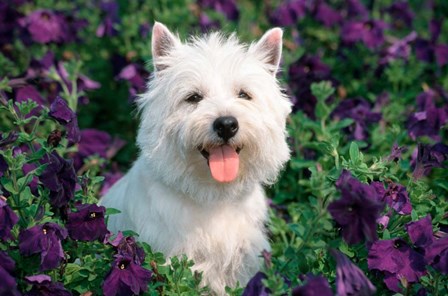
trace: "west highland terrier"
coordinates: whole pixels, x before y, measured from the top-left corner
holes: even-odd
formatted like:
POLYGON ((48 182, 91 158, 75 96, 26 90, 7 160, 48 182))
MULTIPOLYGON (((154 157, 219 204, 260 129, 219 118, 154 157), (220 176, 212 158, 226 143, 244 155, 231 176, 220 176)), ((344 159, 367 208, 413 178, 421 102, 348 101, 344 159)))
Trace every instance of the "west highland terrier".
POLYGON ((286 141, 285 121, 291 110, 290 101, 282 92, 276 77, 282 50, 282 30, 278 28, 271 29, 257 42, 247 46, 240 43, 233 34, 228 39, 216 32, 201 38, 192 38, 184 44, 162 24, 155 23, 152 34, 152 48, 154 73, 147 90, 138 100, 142 118, 137 139, 141 154, 127 175, 114 185, 101 202, 104 206, 119 209, 121 213, 110 217, 109 227, 112 231, 133 230, 139 234, 139 239, 150 244, 154 250, 162 252, 168 257, 185 254, 195 262, 194 269, 203 273, 203 282, 211 287, 215 294, 223 295, 226 286, 244 285, 259 270, 261 251, 270 249, 264 225, 267 218, 267 204, 262 186, 274 182, 283 165, 289 158, 289 150, 286 141))

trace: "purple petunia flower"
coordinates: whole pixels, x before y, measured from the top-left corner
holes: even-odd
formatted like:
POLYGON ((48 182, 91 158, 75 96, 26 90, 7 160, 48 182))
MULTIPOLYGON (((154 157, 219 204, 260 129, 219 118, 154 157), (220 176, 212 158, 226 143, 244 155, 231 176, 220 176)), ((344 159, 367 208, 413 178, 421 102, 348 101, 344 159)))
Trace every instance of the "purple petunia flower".
POLYGON ((106 277, 102 286, 103 292, 105 296, 113 296, 118 295, 122 296, 138 294, 147 290, 149 282, 152 276, 152 272, 135 263, 130 257, 118 255, 116 258, 109 273, 106 277))
POLYGON ((406 61, 408 60, 412 50, 411 45, 417 38, 417 34, 414 30, 402 39, 398 39, 392 38, 390 46, 387 47, 385 51, 383 51, 381 55, 380 64, 383 65, 387 64, 394 60, 401 59, 406 61))
POLYGON ((437 270, 444 274, 448 274, 448 238, 447 236, 437 239, 434 236, 432 228, 431 216, 427 215, 419 220, 406 224, 406 229, 413 244, 422 250, 423 250, 426 262, 432 266, 437 270))
POLYGON ((357 19, 364 20, 368 19, 369 15, 369 11, 368 10, 360 0, 348 0, 346 1, 347 9, 347 16, 351 19, 357 19))
POLYGON ((33 79, 37 78, 46 77, 50 69, 54 64, 54 53, 51 51, 47 51, 45 55, 42 58, 38 59, 33 58, 30 63, 25 76, 28 79, 33 79))
POLYGON ((393 20, 392 24, 393 22, 394 27, 399 28, 407 28, 412 27, 412 23, 415 15, 409 5, 407 1, 397 1, 388 7, 385 11, 390 14, 393 20))
POLYGON ((270 295, 270 291, 263 285, 262 280, 266 279, 266 275, 262 272, 257 272, 247 284, 245 289, 243 292, 242 296, 256 296, 254 295, 261 296, 266 296, 270 295))
POLYGON ((298 99, 294 102, 293 111, 301 110, 311 118, 315 118, 315 108, 317 99, 312 95, 310 87, 312 83, 327 80, 331 80, 330 67, 322 62, 318 56, 313 56, 305 55, 290 65, 288 72, 289 80, 289 87, 292 95, 298 99))
POLYGON ((41 162, 48 165, 39 177, 40 182, 51 192, 49 196, 51 205, 58 208, 66 206, 70 200, 74 197, 75 186, 77 181, 77 177, 74 169, 72 160, 66 160, 58 155, 56 151, 54 151, 50 154, 44 156, 41 162))
POLYGON ((439 38, 442 26, 442 21, 432 20, 429 25, 431 34, 431 38, 429 40, 421 38, 417 38, 415 47, 416 51, 416 55, 418 59, 426 62, 430 62, 436 61, 437 65, 441 67, 448 64, 448 44, 440 44, 436 42, 439 38))
POLYGON ((65 28, 68 26, 63 17, 49 10, 36 10, 28 15, 24 18, 19 21, 22 27, 26 28, 34 42, 43 43, 41 44, 52 42, 61 42, 65 40, 65 28))
POLYGON ((360 268, 351 262, 344 254, 337 250, 331 249, 330 252, 335 259, 337 264, 336 269, 336 281, 337 295, 340 296, 358 295, 363 296, 373 295, 376 291, 376 289, 360 268))
POLYGON ((15 262, 8 256, 6 252, 0 250, 0 295, 5 295, 16 296, 20 294, 17 288, 17 284, 16 280, 13 275, 15 267, 15 262))
POLYGON ((72 239, 86 241, 103 240, 108 231, 105 222, 105 213, 106 209, 102 206, 98 206, 95 204, 84 204, 82 205, 76 205, 77 212, 73 212, 68 214, 68 220, 66 224, 67 229, 69 234, 72 239))
POLYGON ((144 92, 146 86, 146 82, 149 78, 150 74, 144 67, 138 64, 133 63, 128 65, 121 70, 117 77, 120 80, 127 80, 130 84, 129 92, 131 101, 135 101, 134 100, 138 94, 144 92))
POLYGON ((416 179, 418 179, 429 174, 433 168, 443 167, 446 160, 448 160, 448 145, 438 143, 432 146, 419 143, 418 145, 413 176, 416 179))
POLYGON ((271 13, 269 17, 271 23, 276 26, 291 26, 296 24, 298 20, 304 17, 306 12, 306 0, 286 0, 271 13))
POLYGON ((9 167, 8 164, 4 158, 3 155, 0 154, 0 177, 2 177, 6 171, 7 171, 9 167))
POLYGON ((384 281, 389 289, 396 292, 400 292, 399 282, 401 278, 405 278, 408 283, 416 282, 426 273, 424 256, 414 250, 401 239, 396 239, 375 241, 369 250, 368 259, 368 265, 369 269, 375 269, 385 272, 386 277, 385 277, 384 281))
POLYGON ((332 202, 327 208, 333 218, 341 228, 344 240, 349 244, 355 244, 360 242, 364 239, 371 241, 377 240, 376 225, 376 221, 379 217, 384 205, 378 202, 378 195, 374 187, 363 183, 352 177, 349 171, 344 170, 336 183, 336 187, 341 191, 341 199, 332 202))
POLYGON ((238 20, 239 16, 239 11, 235 0, 199 0, 198 3, 199 6, 205 8, 209 8, 221 13, 227 17, 227 19, 235 21, 236 20, 238 20))
POLYGON ((26 296, 71 296, 72 294, 64 288, 63 284, 59 282, 52 282, 50 276, 42 274, 38 275, 26 276, 25 279, 28 284, 32 285, 31 291, 27 292, 26 296))
POLYGON ((4 241, 13 238, 11 234, 11 230, 15 224, 19 221, 19 217, 16 214, 9 206, 3 198, 4 197, 0 196, 0 241, 2 240, 4 241))
POLYGON ((117 252, 119 255, 133 259, 133 262, 140 265, 144 262, 145 258, 145 253, 143 249, 137 245, 135 238, 130 236, 126 237, 124 237, 121 235, 117 235, 117 239, 121 238, 116 245, 117 252))
MULTIPOLYGON (((306 276, 306 282, 304 285, 294 288, 292 292, 292 296, 312 296, 316 295, 323 296, 332 296, 333 294, 328 282, 326 278, 322 276, 306 276)), ((250 294, 253 295, 261 295, 259 294, 250 294)))
POLYGON ((61 124, 64 125, 67 131, 67 138, 70 143, 75 143, 79 142, 81 137, 78 125, 77 118, 76 114, 72 111, 65 100, 58 96, 55 100, 50 106, 50 110, 49 115, 61 124))
POLYGON ((0 2, 0 44, 4 45, 13 43, 15 30, 14 29, 19 25, 18 22, 20 15, 16 8, 11 5, 5 1, 0 2))
POLYGON ((387 189, 385 189, 382 182, 373 182, 371 185, 375 188, 379 196, 379 200, 386 203, 400 215, 407 215, 411 214, 412 210, 412 205, 405 187, 399 184, 391 182, 388 183, 387 189))
POLYGON ((115 36, 118 32, 116 26, 119 22, 119 7, 117 1, 102 1, 100 5, 101 9, 105 16, 103 18, 96 31, 96 36, 98 37, 111 36, 115 36))
POLYGON ((331 27, 338 24, 342 21, 342 17, 340 13, 336 10, 323 1, 318 1, 315 5, 314 9, 314 13, 313 13, 316 20, 317 20, 323 24, 327 27, 331 27))
POLYGON ((384 29, 386 28, 386 24, 380 20, 367 20, 365 21, 349 21, 342 26, 341 33, 341 37, 343 42, 350 45, 356 42, 361 41, 370 49, 374 49, 380 47, 384 42, 384 29))
POLYGON ((74 156, 74 165, 77 170, 81 168, 86 158, 93 155, 97 155, 103 158, 111 159, 125 144, 125 141, 115 137, 113 138, 106 132, 95 129, 83 129, 80 134, 80 140, 78 144, 78 152, 74 156))
POLYGON ((66 229, 54 223, 49 222, 42 225, 37 225, 20 232, 19 237, 19 249, 21 254, 27 256, 40 253, 41 259, 40 270, 49 270, 58 267, 62 259, 64 259, 64 253, 62 248, 61 241, 66 238, 68 234, 66 229))
POLYGON ((353 124, 347 128, 347 132, 356 140, 366 140, 368 137, 368 133, 367 129, 369 124, 376 123, 380 121, 381 117, 381 113, 373 112, 370 104, 365 99, 361 98, 354 99, 346 99, 340 102, 338 106, 333 110, 332 115, 336 120, 340 120, 346 118, 350 118, 354 120, 353 124))
POLYGON ((407 123, 408 133, 413 140, 420 136, 427 136, 432 138, 437 141, 440 140, 439 132, 442 126, 448 122, 448 109, 446 106, 437 109, 436 102, 439 97, 438 93, 431 89, 429 89, 418 95, 416 99, 417 103, 417 112, 411 115, 407 123))

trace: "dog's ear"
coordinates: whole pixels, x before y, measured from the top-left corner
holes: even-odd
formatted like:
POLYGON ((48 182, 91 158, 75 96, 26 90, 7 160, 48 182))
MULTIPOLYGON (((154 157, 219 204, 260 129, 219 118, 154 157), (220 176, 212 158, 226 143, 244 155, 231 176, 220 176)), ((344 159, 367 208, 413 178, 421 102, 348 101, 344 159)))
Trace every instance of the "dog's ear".
POLYGON ((272 74, 275 75, 278 69, 280 61, 282 50, 282 39, 283 33, 282 29, 278 28, 273 28, 266 32, 262 37, 255 45, 253 49, 256 54, 260 56, 260 57, 265 63, 269 65, 269 68, 272 74))
POLYGON ((162 58, 168 56, 171 50, 180 42, 178 38, 172 34, 166 26, 159 22, 155 22, 152 32, 152 55, 153 59, 154 67, 156 71, 160 71, 166 68, 168 66, 164 63, 162 58))

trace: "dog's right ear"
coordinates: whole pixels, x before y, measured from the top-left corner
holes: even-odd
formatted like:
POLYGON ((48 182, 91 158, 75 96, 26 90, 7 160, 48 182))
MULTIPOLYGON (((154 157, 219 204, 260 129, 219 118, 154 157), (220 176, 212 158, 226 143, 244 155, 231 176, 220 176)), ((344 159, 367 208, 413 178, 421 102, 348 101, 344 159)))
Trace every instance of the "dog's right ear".
POLYGON ((160 71, 168 67, 165 62, 164 64, 163 58, 169 55, 170 51, 180 42, 178 38, 172 34, 166 26, 159 22, 155 22, 152 32, 152 54, 154 67, 156 71, 160 71))

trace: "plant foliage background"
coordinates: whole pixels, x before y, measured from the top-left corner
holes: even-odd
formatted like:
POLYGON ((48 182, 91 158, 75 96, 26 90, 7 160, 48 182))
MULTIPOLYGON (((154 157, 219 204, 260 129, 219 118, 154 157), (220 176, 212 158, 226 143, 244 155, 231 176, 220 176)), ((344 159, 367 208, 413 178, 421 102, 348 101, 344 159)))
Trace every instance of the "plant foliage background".
POLYGON ((295 106, 288 122, 292 157, 276 185, 267 189, 271 207, 269 229, 272 251, 263 253, 264 267, 246 286, 227 290, 230 295, 312 295, 394 295, 448 295, 448 173, 446 169, 448 104, 448 2, 443 0, 423 1, 356 0, 228 1, 212 0, 138 1, 103 1, 5 0, 0 5, 0 295, 192 295, 207 294, 207 288, 199 285, 201 275, 188 270, 193 263, 184 257, 174 258, 167 265, 163 254, 153 252, 148 244, 136 243, 134 232, 109 233, 105 221, 118 211, 96 206, 98 200, 123 174, 138 154, 134 142, 138 121, 133 103, 137 94, 143 92, 151 71, 150 60, 151 27, 155 20, 162 22, 182 37, 219 29, 228 33, 236 31, 243 41, 251 42, 272 26, 284 27, 284 54, 279 78, 295 106))

